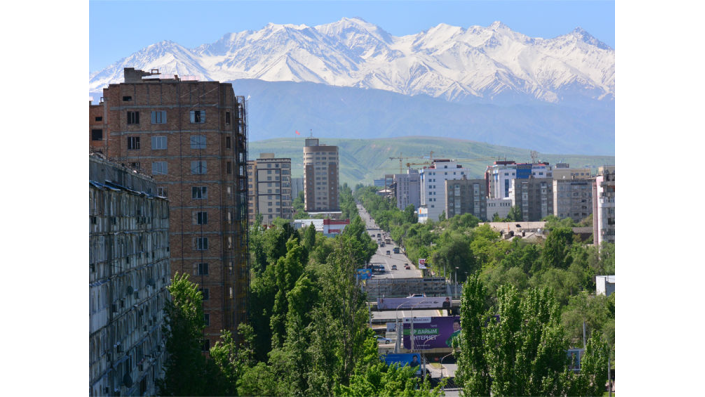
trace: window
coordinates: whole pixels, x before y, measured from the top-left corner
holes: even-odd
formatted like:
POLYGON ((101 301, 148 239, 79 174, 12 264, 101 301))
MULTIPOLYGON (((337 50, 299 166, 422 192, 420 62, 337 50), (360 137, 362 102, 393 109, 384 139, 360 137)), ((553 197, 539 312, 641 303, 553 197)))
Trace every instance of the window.
POLYGON ((209 238, 205 237, 194 238, 194 249, 197 250, 207 250, 208 248, 208 239, 209 238))
POLYGON ((167 189, 168 188, 161 187, 157 187, 157 195, 161 197, 167 197, 168 192, 167 189))
POLYGON ((133 124, 139 124, 139 112, 135 111, 128 111, 127 114, 127 123, 128 125, 133 124))
POLYGON ((94 141, 102 141, 103 139, 103 130, 101 129, 92 129, 91 132, 91 139, 94 141))
POLYGON ((225 121, 226 125, 229 125, 231 122, 231 116, 230 112, 226 112, 225 117, 225 121))
POLYGON ((127 149, 130 150, 136 150, 140 149, 140 137, 127 137, 127 149))
POLYGON ((199 263, 198 266, 198 275, 207 275, 209 274, 208 269, 208 263, 199 263))
MULTIPOLYGON (((225 140, 225 147, 228 149, 232 148, 231 147, 231 137, 226 137, 225 140)), ((248 169, 251 169, 251 166, 248 166, 248 169)))
POLYGON ((232 174, 232 163, 229 161, 227 162, 226 163, 227 174, 232 174))
POLYGON ((204 315, 204 322, 206 326, 210 326, 210 314, 206 313, 204 315))
POLYGON ((208 224, 208 213, 206 212, 194 212, 194 224, 200 225, 204 225, 208 224))
POLYGON ((166 124, 166 111, 152 111, 151 114, 151 123, 154 124, 166 124))
POLYGON ((207 172, 207 162, 205 161, 192 161, 191 164, 191 173, 194 174, 206 174, 207 172))
POLYGON ((153 150, 162 150, 167 149, 167 137, 165 136, 155 136, 151 138, 152 151, 153 150))
POLYGON ((95 119, 95 121, 102 121, 102 116, 96 116, 95 119))
POLYGON ((123 96, 123 101, 132 101, 132 97, 130 96, 123 96))
POLYGON ((206 119, 204 110, 193 110, 195 111, 190 111, 190 122, 193 123, 205 123, 206 119))
POLYGON ((203 186, 201 187, 192 187, 192 199, 207 199, 208 197, 208 192, 207 187, 203 186))
POLYGON ((197 135, 195 136, 191 136, 190 139, 190 143, 191 149, 205 149, 206 147, 206 137, 202 135, 197 135))
POLYGON ((204 341, 203 339, 202 351, 209 351, 210 349, 210 340, 206 339, 204 341))
POLYGON ((153 162, 152 165, 152 174, 155 175, 164 175, 168 173, 168 163, 165 161, 159 161, 157 162, 153 162))

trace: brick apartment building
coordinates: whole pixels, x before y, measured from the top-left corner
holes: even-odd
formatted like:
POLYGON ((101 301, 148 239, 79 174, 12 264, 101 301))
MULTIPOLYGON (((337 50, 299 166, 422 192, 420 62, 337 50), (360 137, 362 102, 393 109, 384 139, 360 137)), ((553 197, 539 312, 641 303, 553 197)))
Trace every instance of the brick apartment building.
POLYGON ((171 204, 170 241, 170 260, 172 273, 188 273, 192 281, 198 283, 203 292, 206 326, 204 350, 216 341, 222 329, 235 331, 239 323, 245 321, 249 285, 247 225, 247 137, 245 99, 235 95, 231 84, 161 75, 158 70, 146 71, 124 68, 125 82, 105 87, 99 104, 90 106, 90 145, 92 149, 104 153, 108 158, 151 174, 156 182, 157 194, 168 198, 171 204))
POLYGON ((248 177, 248 218, 250 226, 254 224, 257 214, 262 214, 262 225, 271 225, 273 220, 278 217, 283 219, 292 220, 293 216, 291 176, 291 158, 275 158, 274 153, 261 153, 260 158, 248 161, 247 169, 248 177))
POLYGON ((89 396, 120 395, 156 395, 155 380, 163 376, 165 336, 162 332, 164 306, 170 297, 167 287, 170 281, 169 242, 169 203, 166 199, 155 196, 156 187, 153 179, 126 167, 107 161, 100 155, 91 155, 89 165, 89 389, 89 396))

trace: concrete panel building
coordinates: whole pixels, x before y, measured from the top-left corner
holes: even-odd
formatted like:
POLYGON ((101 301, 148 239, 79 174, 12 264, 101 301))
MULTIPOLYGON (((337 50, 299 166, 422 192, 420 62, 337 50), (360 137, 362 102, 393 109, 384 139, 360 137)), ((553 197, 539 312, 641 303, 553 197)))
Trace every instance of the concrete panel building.
POLYGON ((516 179, 512 180, 512 206, 518 207, 521 211, 523 221, 539 221, 545 217, 553 214, 553 180, 545 178, 536 179, 535 177, 528 179, 516 179))
POLYGON ((158 70, 146 71, 124 68, 125 82, 104 87, 101 102, 90 110, 91 143, 110 158, 152 175, 156 183, 157 194, 170 200, 170 261, 172 273, 187 273, 203 292, 206 323, 204 350, 219 338, 221 330, 227 329, 235 334, 238 324, 245 321, 249 286, 247 198, 247 131, 245 99, 235 95, 231 84, 214 81, 201 81, 161 75, 158 70), (102 141, 94 141, 92 131, 102 124, 102 141), (103 113, 100 123, 94 118, 103 113))
POLYGON ((339 166, 338 147, 320 144, 318 138, 306 138, 303 153, 305 205, 305 211, 309 213, 324 212, 335 212, 340 211, 338 194, 339 176, 339 166))
POLYGON ((420 178, 418 170, 413 170, 409 169, 406 174, 394 174, 394 183, 397 208, 403 211, 408 205, 414 205, 414 209, 418 209, 420 206, 420 178))
POLYGON ((598 174, 593 185, 593 232, 594 244, 598 246, 604 241, 615 243, 615 166, 606 166, 598 168, 598 174))
POLYGON ((429 167, 425 167, 419 171, 420 185, 420 207, 425 207, 424 216, 419 212, 419 222, 423 223, 430 219, 434 221, 438 221, 439 217, 445 210, 445 191, 446 193, 445 181, 461 179, 469 174, 469 170, 464 168, 454 160, 444 159, 435 159, 429 167))
POLYGON ((89 163, 89 396, 121 395, 156 395, 155 379, 162 378, 165 355, 165 338, 162 332, 164 306, 169 299, 167 287, 171 277, 169 243, 170 213, 168 200, 156 195, 156 183, 152 178, 129 168, 107 161, 102 155, 90 155, 89 163))
POLYGON ((445 183, 445 210, 447 219, 457 215, 467 214, 471 214, 482 220, 487 220, 487 198, 486 184, 484 179, 462 179, 458 180, 446 180, 445 183))
POLYGON ((553 179, 553 206, 554 204, 553 214, 560 218, 570 218, 575 222, 579 222, 592 214, 593 205, 592 204, 592 188, 593 182, 588 179, 553 179))
POLYGON ((486 212, 487 214, 488 220, 492 220, 495 214, 501 218, 506 219, 511 209, 512 203, 512 198, 498 198, 494 199, 489 197, 486 202, 487 206, 486 212))
POLYGON ((596 295, 604 295, 609 296, 615 292, 615 275, 609 275, 605 276, 596 276, 596 295))
POLYGON ((258 159, 248 161, 247 171, 248 175, 248 216, 249 224, 253 226, 257 214, 262 214, 262 224, 269 226, 277 217, 289 220, 293 220, 293 214, 291 180, 291 158, 275 158, 274 153, 262 153, 258 159))
POLYGON ((291 178, 291 192, 292 200, 297 198, 299 196, 299 192, 303 192, 304 188, 303 177, 299 177, 301 178, 291 178))
POLYGON ((588 179, 592 178, 590 168, 570 168, 569 164, 565 163, 556 163, 552 170, 553 179, 556 180, 588 179))

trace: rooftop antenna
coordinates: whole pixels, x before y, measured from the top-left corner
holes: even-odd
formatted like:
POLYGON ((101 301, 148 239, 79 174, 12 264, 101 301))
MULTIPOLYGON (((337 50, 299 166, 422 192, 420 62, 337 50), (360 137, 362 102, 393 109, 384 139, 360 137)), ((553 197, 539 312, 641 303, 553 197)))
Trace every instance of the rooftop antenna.
POLYGON ((312 129, 310 129, 310 136, 312 139, 312 129))

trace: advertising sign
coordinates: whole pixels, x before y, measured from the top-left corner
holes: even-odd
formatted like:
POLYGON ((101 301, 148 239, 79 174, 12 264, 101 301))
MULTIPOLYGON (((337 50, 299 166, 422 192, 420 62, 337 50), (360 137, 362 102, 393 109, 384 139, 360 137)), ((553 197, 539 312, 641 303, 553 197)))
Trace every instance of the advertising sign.
POLYGON ((370 278, 371 278, 371 269, 357 269, 357 271, 358 279, 362 280, 366 280, 370 278))
POLYGON ((405 298, 377 298, 377 306, 379 310, 415 309, 450 309, 451 303, 450 297, 409 297, 405 298))
POLYGON ((425 258, 422 258, 418 260, 418 268, 421 269, 426 269, 425 263, 425 258))
MULTIPOLYGON (((457 337, 461 330, 460 325, 460 316, 451 316, 447 317, 437 317, 413 318, 414 350, 421 350, 452 347, 452 340, 457 337)), ((411 319, 404 317, 403 326, 403 345, 405 349, 411 349, 411 319)))
POLYGON ((384 360, 387 365, 397 364, 401 366, 409 365, 413 367, 419 366, 421 357, 419 353, 408 353, 404 354, 388 354, 380 358, 384 360))
POLYGON ((580 371, 581 367, 581 360, 585 349, 568 349, 567 354, 569 361, 568 365, 570 370, 576 371, 580 371))

